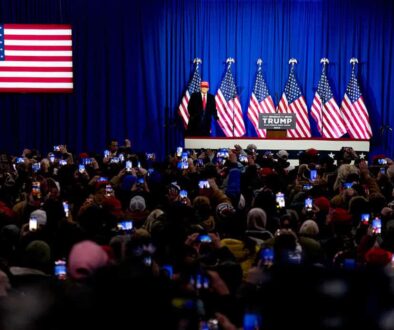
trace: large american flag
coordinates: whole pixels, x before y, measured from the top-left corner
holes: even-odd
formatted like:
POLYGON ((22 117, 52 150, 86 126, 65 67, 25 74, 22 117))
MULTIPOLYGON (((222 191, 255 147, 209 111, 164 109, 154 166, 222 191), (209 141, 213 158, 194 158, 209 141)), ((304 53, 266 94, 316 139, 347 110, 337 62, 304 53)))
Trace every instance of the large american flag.
POLYGON ((70 25, 36 24, 5 24, 0 26, 0 92, 71 92, 73 88, 72 42, 72 33, 70 25))
POLYGON ((219 120, 218 121, 219 125, 222 129, 226 137, 242 137, 245 133, 245 125, 244 123, 241 105, 238 98, 236 86, 231 72, 231 63, 227 68, 225 75, 215 97, 219 120))
POLYGON ((308 112, 306 103, 299 86, 296 80, 294 70, 294 65, 292 65, 287 83, 278 106, 278 113, 296 113, 296 128, 287 130, 287 136, 294 138, 306 138, 311 137, 310 125, 308 117, 308 112))
POLYGON ((255 128, 258 137, 265 138, 266 136, 266 129, 259 129, 259 113, 275 113, 275 106, 271 96, 270 95, 265 81, 262 74, 261 65, 259 65, 258 68, 254 88, 250 100, 248 110, 248 116, 252 123, 255 128))
POLYGON ((370 125, 369 116, 368 112, 364 103, 363 99, 358 82, 356 76, 354 66, 353 68, 350 81, 347 86, 345 94, 341 104, 341 109, 343 114, 346 127, 350 137, 354 139, 370 139, 372 136, 372 130, 370 125))
POLYGON ((341 112, 337 103, 335 100, 326 75, 325 65, 324 65, 321 77, 313 101, 311 111, 311 115, 317 123, 318 130, 322 137, 334 139, 342 137, 346 132, 344 121, 341 112))
POLYGON ((182 98, 181 102, 178 109, 178 112, 182 119, 185 128, 187 128, 189 120, 189 114, 187 109, 190 98, 192 93, 201 91, 200 90, 201 77, 199 71, 199 61, 193 61, 196 63, 192 77, 190 81, 189 82, 184 95, 182 98))

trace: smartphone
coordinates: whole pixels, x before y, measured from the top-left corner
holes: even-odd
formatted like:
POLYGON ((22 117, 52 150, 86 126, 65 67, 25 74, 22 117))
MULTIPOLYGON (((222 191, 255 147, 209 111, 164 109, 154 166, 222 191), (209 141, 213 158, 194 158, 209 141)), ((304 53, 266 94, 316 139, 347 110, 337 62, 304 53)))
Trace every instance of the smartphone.
POLYGON ((176 152, 177 157, 181 157, 183 149, 182 147, 177 147, 176 152))
POLYGON ((64 201, 63 204, 63 209, 66 217, 69 217, 69 206, 68 202, 64 201))
POLYGON ((137 180, 137 184, 142 184, 140 185, 144 184, 145 181, 143 177, 139 177, 137 180))
POLYGON ((356 267, 356 260, 353 258, 347 258, 343 260, 343 264, 342 265, 344 269, 355 269, 356 267))
POLYGON ((239 161, 244 163, 248 162, 248 157, 246 155, 240 154, 239 157, 239 161))
POLYGON ((154 153, 146 153, 147 160, 148 159, 154 159, 155 155, 154 153))
POLYGON ((24 163, 24 158, 22 157, 17 157, 16 160, 16 164, 24 163))
POLYGON ((313 199, 311 198, 306 198, 304 204, 306 211, 312 211, 313 205, 313 199))
POLYGON ((379 158, 381 159, 378 159, 378 164, 381 165, 386 165, 387 164, 387 160, 383 158, 379 158))
POLYGON ((244 314, 243 323, 243 330, 251 330, 262 329, 262 318, 260 314, 256 313, 246 313, 244 314))
POLYGON ((111 184, 107 184, 105 190, 106 197, 107 196, 112 196, 113 194, 113 188, 111 184))
POLYGON ((55 145, 53 148, 53 150, 58 152, 59 150, 60 152, 60 146, 59 145, 55 145))
POLYGON ((361 223, 365 225, 369 225, 370 214, 366 213, 362 213, 364 214, 361 214, 361 220, 360 218, 361 223))
POLYGON ((266 247, 268 248, 263 248, 260 252, 260 258, 262 261, 263 265, 267 266, 271 266, 273 264, 274 258, 274 251, 272 247, 266 247))
POLYGON ((181 156, 181 160, 184 161, 186 161, 187 163, 188 157, 188 152, 182 152, 181 156))
POLYGON ((181 190, 179 194, 181 198, 187 198, 188 196, 188 191, 186 190, 181 190))
POLYGON ((36 173, 40 170, 40 163, 35 163, 33 164, 32 165, 32 170, 35 174, 36 173))
POLYGON ((144 265, 148 267, 152 266, 152 258, 151 256, 148 256, 144 257, 143 261, 144 265))
POLYGON ((276 198, 277 208, 284 208, 285 206, 285 200, 284 193, 279 192, 276 194, 276 198))
POLYGON ((97 182, 107 182, 108 180, 108 178, 104 177, 99 177, 97 180, 97 182))
POLYGON ((199 188, 201 189, 205 189, 203 188, 209 189, 210 187, 210 185, 208 181, 206 180, 202 180, 200 181, 199 182, 199 188))
POLYGON ((372 229, 374 234, 380 234, 381 232, 382 225, 381 220, 379 217, 375 217, 372 221, 372 229))
POLYGON ((163 273, 170 279, 174 278, 173 277, 173 266, 171 265, 165 264, 167 265, 163 265, 162 268, 163 273))
POLYGON ((67 161, 65 160, 59 160, 59 165, 62 166, 67 165, 67 161))
POLYGON ((219 149, 217 153, 217 157, 222 158, 227 158, 229 157, 229 153, 227 149, 221 148, 223 149, 219 149))
POLYGON ((132 162, 130 161, 126 161, 125 166, 127 172, 131 172, 132 166, 132 162))
POLYGON ((124 220, 117 223, 117 229, 121 231, 131 231, 133 228, 133 224, 132 220, 124 220))
POLYGON ((197 275, 191 276, 190 280, 190 284, 197 290, 204 289, 208 289, 210 285, 209 277, 200 273, 195 274, 197 275))
POLYGON ((35 197, 40 198, 41 196, 40 182, 39 181, 36 181, 32 182, 32 195, 35 197))
POLYGON ((353 184, 354 183, 349 182, 345 182, 344 184, 343 182, 343 187, 344 189, 348 189, 352 188, 353 184))
POLYGON ((310 179, 311 181, 315 181, 317 178, 317 170, 313 169, 315 170, 310 170, 310 179))
POLYGON ((307 191, 313 188, 313 185, 311 184, 304 184, 303 186, 303 190, 306 191, 307 191))
POLYGON ((106 158, 110 156, 110 151, 108 150, 104 150, 104 157, 106 158))
POLYGON ((199 241, 197 242, 206 243, 210 243, 212 242, 212 238, 207 234, 203 234, 199 235, 197 239, 199 241))
POLYGON ((186 161, 179 161, 177 165, 177 168, 182 170, 184 169, 188 169, 189 165, 188 167, 188 162, 186 161))
POLYGON ((79 167, 79 171, 81 174, 85 172, 86 171, 85 166, 86 165, 80 164, 79 167))
POLYGON ((141 164, 139 160, 137 163, 137 168, 141 168, 141 164))
POLYGON ((119 157, 113 157, 112 159, 111 157, 110 163, 116 163, 116 164, 120 162, 120 161, 119 157))
POLYGON ((33 231, 37 230, 37 218, 33 216, 31 216, 29 222, 29 231, 33 231))
POLYGON ((197 167, 202 167, 204 166, 204 162, 203 159, 199 158, 197 159, 196 159, 195 163, 197 167))
POLYGON ((380 167, 380 173, 385 174, 386 174, 386 170, 383 166, 381 169, 380 167))
POLYGON ((122 154, 119 154, 119 158, 118 156, 120 162, 123 162, 125 159, 124 154, 120 153, 122 154))
POLYGON ((60 260, 56 260, 54 264, 54 273, 55 277, 61 280, 65 280, 67 276, 67 265, 65 260, 63 259, 58 259, 60 260))
POLYGON ((82 160, 82 164, 85 165, 90 165, 92 163, 92 159, 90 158, 83 158, 82 160))

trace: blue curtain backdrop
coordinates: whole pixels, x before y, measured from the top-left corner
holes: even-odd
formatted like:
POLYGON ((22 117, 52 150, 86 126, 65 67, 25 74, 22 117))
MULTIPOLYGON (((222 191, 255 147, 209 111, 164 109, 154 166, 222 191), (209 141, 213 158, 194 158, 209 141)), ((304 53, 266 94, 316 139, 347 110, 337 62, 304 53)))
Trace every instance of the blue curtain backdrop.
MULTIPOLYGON (((126 137, 130 138, 136 150, 157 151, 161 156, 183 143, 183 127, 176 111, 191 72, 193 58, 199 57, 203 60, 201 71, 203 79, 210 81, 211 92, 215 93, 223 76, 226 58, 232 56, 236 61, 232 69, 238 87, 248 135, 255 137, 255 132, 246 115, 247 108, 256 72, 256 61, 260 56, 264 62, 263 69, 268 86, 276 104, 281 96, 289 71, 288 61, 292 56, 298 59, 296 72, 309 108, 321 73, 320 57, 330 58, 328 73, 336 100, 341 102, 351 71, 349 59, 356 56, 359 60, 358 73, 362 90, 372 123, 374 135, 372 145, 375 152, 384 152, 393 155, 393 134, 380 128, 388 125, 394 128, 393 69, 394 7, 392 1, 338 0, 231 0, 212 1, 204 0, 146 0, 142 1, 114 0, 2 0, 0 4, 0 23, 71 23, 73 28, 74 70, 75 91, 71 94, 0 94, 1 119, 0 124, 1 149, 14 153, 20 152, 24 146, 35 147, 45 152, 55 144, 66 143, 72 151, 98 151, 104 149, 106 142, 113 137, 121 142, 126 137)), ((215 127, 214 134, 221 136, 220 128, 215 127)))

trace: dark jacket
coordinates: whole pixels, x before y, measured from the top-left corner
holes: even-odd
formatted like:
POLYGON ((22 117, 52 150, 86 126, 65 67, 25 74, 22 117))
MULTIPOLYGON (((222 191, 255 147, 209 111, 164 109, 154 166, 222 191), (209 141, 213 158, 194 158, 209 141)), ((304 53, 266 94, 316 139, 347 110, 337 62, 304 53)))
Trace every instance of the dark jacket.
POLYGON ((215 98, 212 94, 207 93, 207 98, 205 111, 203 108, 202 96, 200 92, 197 92, 192 94, 188 104, 188 110, 190 117, 186 135, 191 136, 210 136, 211 122, 212 117, 216 120, 218 120, 215 98))

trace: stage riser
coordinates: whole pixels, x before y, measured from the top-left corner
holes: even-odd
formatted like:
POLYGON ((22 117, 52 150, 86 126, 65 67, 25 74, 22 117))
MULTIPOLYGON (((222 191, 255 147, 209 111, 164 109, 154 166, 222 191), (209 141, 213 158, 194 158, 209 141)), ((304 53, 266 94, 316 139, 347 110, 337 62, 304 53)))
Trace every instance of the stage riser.
POLYGON ((184 145, 186 149, 199 149, 203 148, 207 149, 234 148, 234 145, 239 144, 244 149, 250 144, 256 145, 257 149, 261 151, 270 150, 274 152, 283 149, 288 151, 292 165, 297 165, 298 163, 297 156, 299 152, 312 148, 317 149, 322 154, 327 154, 331 153, 336 154, 343 147, 352 147, 357 153, 362 155, 361 158, 365 157, 366 161, 370 148, 370 142, 367 140, 342 139, 338 140, 316 139, 258 139, 238 138, 234 139, 224 138, 185 138, 184 145))

